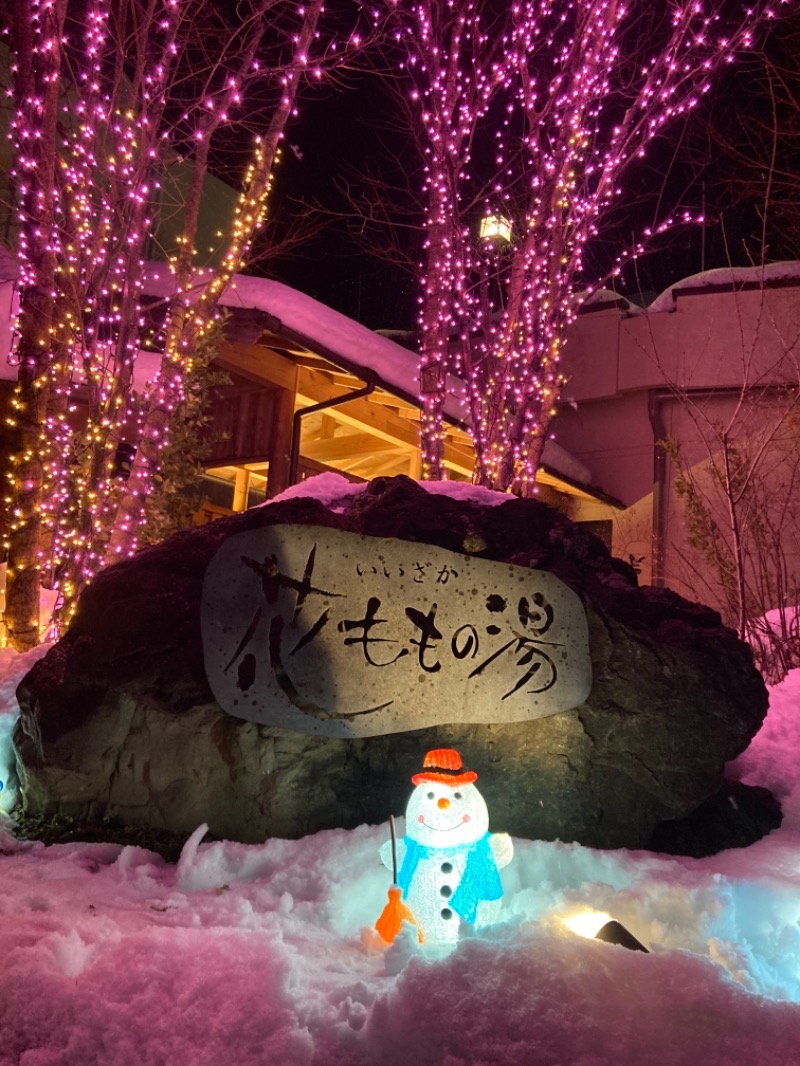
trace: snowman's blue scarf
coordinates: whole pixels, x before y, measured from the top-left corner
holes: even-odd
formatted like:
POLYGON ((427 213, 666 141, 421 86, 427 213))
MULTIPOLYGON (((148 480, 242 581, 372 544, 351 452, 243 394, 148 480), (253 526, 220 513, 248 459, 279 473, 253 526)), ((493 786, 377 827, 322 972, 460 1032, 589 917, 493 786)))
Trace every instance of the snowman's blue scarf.
POLYGON ((405 897, 420 862, 430 859, 446 861, 466 852, 466 865, 457 889, 446 904, 466 922, 474 925, 480 900, 496 900, 502 898, 502 889, 498 869, 491 850, 489 832, 474 843, 450 847, 427 847, 406 836, 404 840, 406 850, 398 877, 398 884, 405 897))

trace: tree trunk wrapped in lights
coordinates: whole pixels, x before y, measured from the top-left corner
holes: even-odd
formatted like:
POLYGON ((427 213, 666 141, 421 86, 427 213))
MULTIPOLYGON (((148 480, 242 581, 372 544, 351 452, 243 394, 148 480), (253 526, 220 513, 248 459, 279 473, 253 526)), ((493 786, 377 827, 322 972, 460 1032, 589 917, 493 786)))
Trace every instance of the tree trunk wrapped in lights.
MULTIPOLYGON (((199 189, 189 201, 194 210, 191 233, 185 233, 176 272, 177 294, 171 303, 166 330, 165 350, 159 374, 144 398, 140 444, 109 547, 109 560, 131 554, 137 546, 137 531, 144 518, 146 500, 158 471, 159 457, 168 437, 171 416, 183 398, 183 382, 197 346, 217 321, 220 297, 234 275, 245 263, 255 235, 263 220, 273 171, 284 130, 296 104, 297 94, 315 36, 323 4, 322 0, 313 0, 305 9, 301 30, 296 39, 293 58, 282 78, 283 91, 264 137, 258 139, 236 210, 230 241, 220 268, 207 281, 197 278, 186 251, 191 245, 199 208, 199 189)), ((203 139, 207 141, 211 131, 206 128, 203 139)))
POLYGON ((53 300, 58 258, 55 193, 52 178, 56 170, 61 53, 66 0, 49 5, 32 2, 15 8, 15 32, 23 47, 15 68, 17 107, 14 132, 18 148, 14 174, 21 214, 37 222, 22 227, 18 249, 27 296, 28 328, 20 331, 17 355, 20 367, 10 420, 16 429, 17 449, 10 459, 7 505, 7 582, 5 619, 12 642, 22 651, 38 643, 38 610, 40 579, 42 523, 41 510, 46 466, 50 458, 46 430, 49 382, 52 365, 53 300))
MULTIPOLYGON (((442 475, 437 457, 448 370, 465 373, 477 462, 475 480, 493 489, 530 492, 564 381, 559 362, 567 331, 582 298, 598 284, 584 278, 584 255, 587 244, 598 237, 624 193, 620 182, 654 137, 698 105, 716 69, 750 44, 754 26, 774 14, 766 3, 756 5, 731 26, 708 1, 674 2, 655 12, 642 0, 625 5, 614 0, 522 0, 510 7, 501 25, 495 4, 469 4, 470 40, 485 40, 490 19, 492 39, 501 43, 500 60, 489 63, 486 84, 473 77, 475 49, 465 47, 465 35, 452 30, 455 16, 446 0, 420 0, 402 38, 409 52, 408 66, 421 107, 427 159, 428 253, 423 269, 422 354, 423 454, 430 457, 428 476, 442 475), (478 299, 480 273, 499 269, 495 246, 473 242, 471 257, 443 253, 461 247, 479 189, 484 189, 485 212, 500 209, 512 229, 497 299, 488 307, 478 299), (472 166, 472 144, 483 135, 492 146, 495 166, 491 175, 472 166), (441 189, 448 189, 447 213, 440 211, 441 189), (456 343, 471 332, 468 354, 456 343), (440 89, 452 83, 459 87, 456 97, 440 89)), ((632 246, 620 250, 607 275, 616 276, 628 260, 643 253, 653 236, 678 222, 695 221, 685 212, 637 235, 632 246)))
POLYGON ((421 340, 420 385, 422 413, 422 466, 424 478, 438 480, 444 475, 442 421, 449 369, 463 370, 458 356, 469 352, 469 331, 474 322, 474 299, 470 287, 470 275, 476 265, 468 226, 463 216, 462 185, 470 163, 475 128, 488 107, 499 84, 497 52, 503 38, 485 31, 480 0, 467 0, 456 7, 441 0, 422 0, 414 9, 414 24, 410 29, 408 70, 414 79, 421 104, 425 155, 426 233, 426 265, 421 302, 420 324, 421 340))
MULTIPOLYGON (((297 8, 291 0, 252 0, 231 11, 207 8, 197 0, 136 0, 121 7, 93 0, 64 38, 65 1, 20 0, 13 41, 17 52, 15 145, 22 267, 17 438, 8 508, 11 516, 6 621, 12 643, 21 649, 37 642, 40 580, 60 592, 60 622, 68 620, 81 589, 105 563, 133 552, 171 419, 179 408, 195 348, 217 321, 220 295, 246 262, 264 216, 272 172, 287 121, 295 110, 300 86, 351 60, 372 37, 331 38, 326 47, 317 37, 322 0, 297 8), (211 140, 236 112, 244 122, 243 99, 257 86, 261 94, 257 119, 247 121, 259 130, 251 166, 220 264, 204 270, 195 257, 199 211, 211 140), (162 370, 142 394, 134 394, 134 367, 140 350, 157 345, 142 302, 146 249, 157 227, 160 176, 178 159, 192 168, 178 248, 169 262, 176 281, 162 333, 162 370), (125 482, 117 476, 120 445, 136 455, 125 482)), ((372 19, 359 8, 355 19, 372 19)))

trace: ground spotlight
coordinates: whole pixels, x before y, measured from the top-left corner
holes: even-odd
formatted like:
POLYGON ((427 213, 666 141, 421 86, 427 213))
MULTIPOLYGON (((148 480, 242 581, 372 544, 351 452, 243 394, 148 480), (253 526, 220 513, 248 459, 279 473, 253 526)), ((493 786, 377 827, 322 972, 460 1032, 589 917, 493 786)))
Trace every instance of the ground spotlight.
POLYGON ((586 938, 595 939, 629 949, 650 953, 648 949, 631 934, 622 924, 615 920, 607 913, 591 910, 582 910, 560 920, 573 932, 586 938))
POLYGON ((639 941, 623 926, 617 921, 612 919, 604 924, 595 935, 595 939, 629 949, 649 953, 648 949, 639 941))

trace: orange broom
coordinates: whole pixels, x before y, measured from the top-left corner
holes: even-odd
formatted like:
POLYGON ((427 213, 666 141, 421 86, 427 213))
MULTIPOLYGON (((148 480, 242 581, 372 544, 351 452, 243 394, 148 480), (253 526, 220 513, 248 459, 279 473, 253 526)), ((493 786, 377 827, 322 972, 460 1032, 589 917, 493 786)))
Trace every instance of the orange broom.
MULTIPOLYGON (((392 944, 402 927, 404 921, 416 926, 416 921, 411 911, 401 900, 402 890, 398 884, 398 874, 396 836, 394 816, 390 816, 390 825, 392 849, 393 875, 393 883, 388 892, 388 901, 375 925, 375 929, 386 943, 392 944)), ((421 944, 423 940, 422 931, 418 929, 418 939, 421 944)))

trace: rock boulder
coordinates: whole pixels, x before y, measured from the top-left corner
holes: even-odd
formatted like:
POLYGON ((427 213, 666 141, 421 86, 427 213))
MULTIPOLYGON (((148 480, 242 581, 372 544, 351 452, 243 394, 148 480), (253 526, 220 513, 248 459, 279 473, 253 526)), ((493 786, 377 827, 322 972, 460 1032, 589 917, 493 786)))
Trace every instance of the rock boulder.
MULTIPOLYGON (((648 847, 663 824, 674 827, 721 793, 725 763, 745 749, 767 713, 767 691, 747 648, 713 611, 662 589, 638 587, 632 569, 611 557, 602 542, 541 502, 511 498, 498 505, 429 492, 407 478, 378 479, 358 491, 332 475, 324 475, 329 504, 309 496, 293 496, 173 537, 101 573, 84 594, 68 633, 26 675, 17 691, 22 712, 15 736, 25 816, 56 816, 185 834, 207 821, 213 835, 255 843, 269 836, 295 837, 326 828, 381 822, 404 809, 413 773, 430 747, 456 747, 479 775, 494 829, 530 838, 558 839, 599 847, 648 847), (295 733, 239 720, 220 710, 205 679, 199 607, 205 569, 224 538, 275 523, 310 523, 368 535, 406 539, 551 572, 580 595, 587 611, 593 678, 590 696, 575 709, 525 723, 445 726, 360 739, 333 739, 295 733)), ((702 851, 742 842, 740 827, 704 843, 702 851)))

